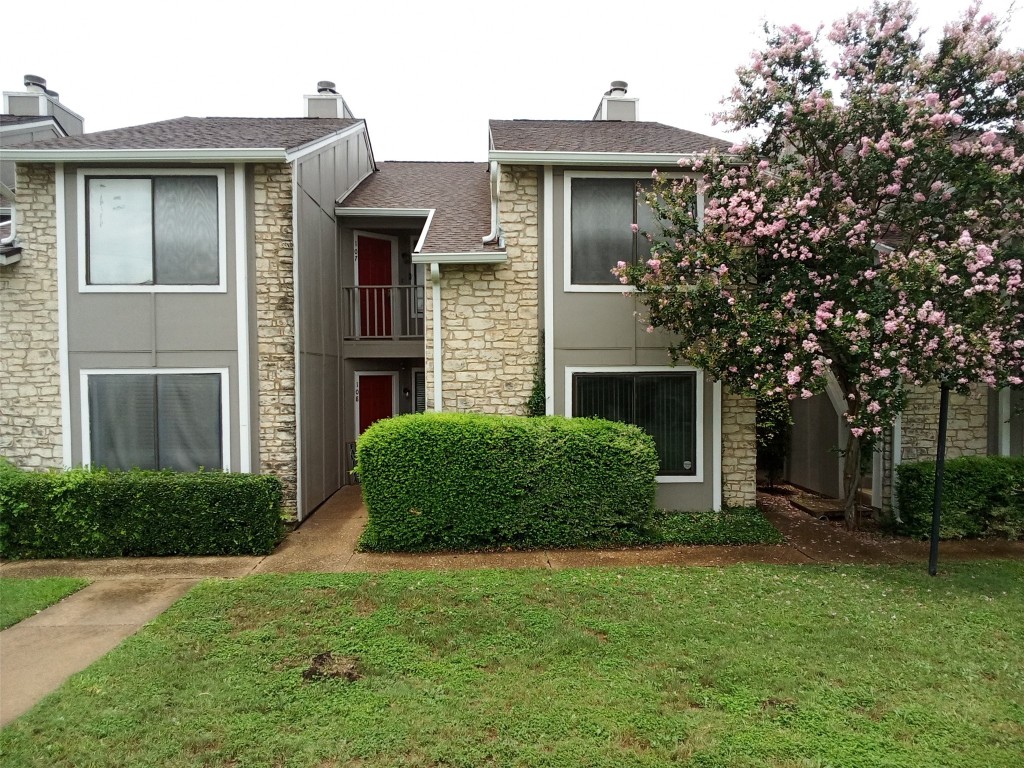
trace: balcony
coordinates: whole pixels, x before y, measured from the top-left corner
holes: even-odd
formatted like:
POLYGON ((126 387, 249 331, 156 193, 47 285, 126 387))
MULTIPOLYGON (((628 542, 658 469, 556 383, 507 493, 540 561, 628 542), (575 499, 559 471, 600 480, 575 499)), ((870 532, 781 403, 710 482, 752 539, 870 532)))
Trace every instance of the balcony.
MULTIPOLYGON (((422 341, 424 336, 424 321, 425 295, 423 286, 411 285, 391 285, 387 286, 351 286, 342 288, 342 330, 344 340, 352 342, 381 342, 422 341)), ((422 344, 419 348, 422 355, 422 344)))

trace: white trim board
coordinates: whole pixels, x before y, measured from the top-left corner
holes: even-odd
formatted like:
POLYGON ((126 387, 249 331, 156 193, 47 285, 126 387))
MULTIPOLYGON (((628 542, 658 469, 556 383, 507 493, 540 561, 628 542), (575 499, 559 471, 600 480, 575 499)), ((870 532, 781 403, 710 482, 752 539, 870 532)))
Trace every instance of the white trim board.
POLYGON ((634 153, 608 152, 523 151, 491 149, 488 154, 488 160, 504 164, 523 165, 559 165, 607 167, 612 166, 658 166, 668 169, 678 169, 680 160, 692 162, 705 156, 701 153, 674 153, 656 152, 634 153))
POLYGON ((208 367, 186 368, 117 368, 81 369, 79 373, 80 389, 82 465, 88 467, 91 463, 90 418, 89 405, 89 386, 88 377, 94 375, 164 375, 187 374, 220 374, 222 458, 222 469, 226 472, 231 471, 231 389, 229 368, 223 367, 208 367))
POLYGON ((543 176, 543 234, 542 238, 543 260, 544 342, 545 415, 555 414, 555 387, 554 374, 555 370, 554 283, 554 223, 553 216, 554 204, 553 197, 554 187, 552 166, 545 166, 543 176))
POLYGON ((237 163, 234 168, 234 209, 235 225, 234 232, 237 352, 239 432, 239 471, 248 474, 252 469, 250 359, 248 273, 248 243, 245 163, 237 163))
POLYGON ((77 252, 78 273, 77 288, 80 293, 226 293, 228 284, 227 274, 226 195, 225 170, 218 168, 86 168, 78 170, 76 186, 77 220, 77 252), (144 177, 153 176, 213 176, 217 178, 218 252, 218 263, 219 279, 217 284, 173 285, 90 284, 86 282, 87 268, 87 225, 88 207, 86 203, 86 177, 108 177, 117 178, 134 176, 144 177))
MULTIPOLYGON (((683 373, 695 374, 696 391, 695 396, 696 467, 694 476, 672 475, 658 475, 657 482, 662 484, 705 483, 704 446, 704 372, 692 366, 611 366, 602 365, 598 366, 567 366, 564 370, 563 414, 568 418, 573 418, 572 407, 572 380, 574 374, 584 374, 605 373, 610 375, 638 373, 658 373, 662 374, 683 373)), ((718 406, 718 421, 721 417, 721 405, 719 401, 718 406)), ((716 462, 720 466, 721 461, 720 456, 721 450, 719 444, 719 455, 716 462)), ((713 458, 712 469, 716 463, 713 458)))
POLYGON ((68 275, 67 252, 66 191, 64 163, 55 163, 56 266, 58 301, 58 352, 60 399, 62 446, 62 463, 65 468, 73 466, 72 414, 70 384, 69 339, 68 316, 68 275))

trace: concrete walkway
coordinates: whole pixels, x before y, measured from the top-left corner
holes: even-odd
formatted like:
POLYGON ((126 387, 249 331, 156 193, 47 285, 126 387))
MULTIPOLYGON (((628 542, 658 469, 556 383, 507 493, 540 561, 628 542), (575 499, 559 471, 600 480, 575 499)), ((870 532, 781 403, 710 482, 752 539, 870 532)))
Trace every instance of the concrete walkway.
MULTIPOLYGON (((769 502, 765 513, 786 539, 786 544, 759 546, 683 546, 605 550, 555 550, 452 554, 373 554, 354 551, 367 518, 358 487, 350 486, 339 491, 270 555, 253 557, 145 558, 27 561, 0 563, 0 577, 76 576, 93 580, 92 584, 61 602, 0 633, 0 727, 18 717, 73 674, 85 668, 162 612, 197 582, 206 578, 235 578, 252 574, 311 572, 376 572, 411 569, 419 570, 505 568, 624 567, 642 565, 721 566, 744 562, 784 564, 879 564, 927 562, 927 542, 888 541, 850 533, 792 508, 787 502, 769 502)), ((941 548, 940 561, 989 558, 1024 558, 1024 542, 944 542, 941 548)))

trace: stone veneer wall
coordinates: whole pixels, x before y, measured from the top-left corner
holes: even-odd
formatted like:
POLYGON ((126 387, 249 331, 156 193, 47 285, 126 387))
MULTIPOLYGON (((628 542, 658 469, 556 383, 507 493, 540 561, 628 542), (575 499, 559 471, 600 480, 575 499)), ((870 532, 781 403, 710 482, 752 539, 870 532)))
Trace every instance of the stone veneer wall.
MULTIPOLYGON (((988 451, 988 411, 987 390, 980 389, 975 393, 965 396, 951 392, 947 427, 946 457, 951 458, 972 455, 986 455, 988 451)), ((928 388, 912 387, 908 393, 908 401, 902 416, 902 461, 934 460, 936 451, 940 394, 937 386, 928 388)))
POLYGON ((20 262, 0 268, 0 433, 0 454, 22 468, 62 467, 64 462, 62 441, 58 330, 57 227, 56 214, 55 167, 51 164, 18 165, 16 187, 16 234, 23 249, 20 262))
MULTIPOLYGON (((538 172, 533 168, 511 167, 501 169, 499 213, 509 259, 504 265, 441 266, 442 328, 442 410, 523 415, 531 391, 539 351, 538 282, 538 172)), ((426 291, 425 368, 428 402, 433 403, 433 322, 432 291, 429 283, 426 291)))
POLYGON ((753 506, 756 502, 756 402, 754 398, 735 394, 723 387, 722 404, 722 499, 725 506, 753 506))
POLYGON ((296 399, 295 372, 292 197, 292 172, 288 164, 254 165, 255 279, 258 370, 258 407, 259 472, 276 474, 283 482, 283 510, 288 516, 295 517, 297 498, 296 399))

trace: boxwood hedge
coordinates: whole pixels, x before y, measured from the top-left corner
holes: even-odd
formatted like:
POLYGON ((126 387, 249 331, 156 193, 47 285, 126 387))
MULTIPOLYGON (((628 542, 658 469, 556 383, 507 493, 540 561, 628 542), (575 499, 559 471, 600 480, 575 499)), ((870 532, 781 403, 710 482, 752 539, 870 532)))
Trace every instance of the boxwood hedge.
POLYGON ((560 547, 613 543, 645 529, 653 519, 658 460, 653 439, 637 427, 597 419, 533 418, 463 414, 418 414, 380 421, 363 434, 357 446, 358 472, 370 519, 360 544, 365 550, 402 551, 449 549, 560 547))
POLYGON ((182 555, 268 554, 283 535, 280 480, 271 476, 206 472, 139 471, 117 472, 82 469, 48 473, 21 471, 0 460, 0 556, 13 559, 30 558, 182 555))
MULTIPOLYGON (((1024 538, 1024 457, 979 456, 953 459, 945 463, 940 534, 942 538, 972 538, 988 536, 1000 536, 1012 539, 1024 538)), ((935 462, 915 462, 899 465, 897 480, 897 496, 902 523, 895 526, 899 532, 922 538, 929 537, 934 496, 935 462)))

